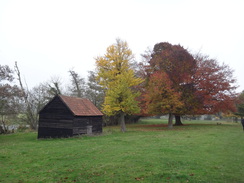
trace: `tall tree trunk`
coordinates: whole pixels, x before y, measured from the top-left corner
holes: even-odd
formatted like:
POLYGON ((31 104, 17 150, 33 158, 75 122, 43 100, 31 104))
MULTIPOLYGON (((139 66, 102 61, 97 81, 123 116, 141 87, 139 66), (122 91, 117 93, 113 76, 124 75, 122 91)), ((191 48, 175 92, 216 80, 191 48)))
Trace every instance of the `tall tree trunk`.
POLYGON ((181 120, 181 116, 179 115, 175 115, 175 126, 179 126, 183 125, 182 121, 181 120))
POLYGON ((78 79, 78 74, 74 71, 71 70, 69 71, 71 76, 73 79, 74 84, 77 91, 77 97, 81 98, 82 96, 82 94, 80 86, 78 79))
POLYGON ((173 114, 171 113, 169 113, 168 124, 168 128, 171 129, 173 128, 173 114))
POLYGON ((3 133, 7 133, 8 130, 5 123, 4 116, 2 114, 2 121, 1 119, 3 128, 3 133))
POLYGON ((20 86, 23 93, 24 101, 26 105, 27 109, 26 107, 27 123, 28 124, 29 124, 31 129, 36 130, 37 130, 37 125, 38 121, 37 120, 39 119, 35 119, 34 115, 31 108, 31 104, 28 99, 28 91, 25 90, 22 83, 21 76, 17 63, 16 61, 15 63, 15 67, 17 74, 20 86))
POLYGON ((125 119, 125 113, 121 111, 120 114, 119 119, 119 123, 121 126, 121 132, 126 132, 125 119))

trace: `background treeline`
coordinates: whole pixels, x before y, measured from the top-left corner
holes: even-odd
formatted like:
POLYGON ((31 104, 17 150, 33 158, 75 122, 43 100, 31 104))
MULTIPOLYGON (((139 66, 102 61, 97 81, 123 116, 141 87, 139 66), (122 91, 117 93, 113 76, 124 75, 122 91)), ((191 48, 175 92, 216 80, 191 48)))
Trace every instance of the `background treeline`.
POLYGON ((9 133, 7 126, 12 124, 27 125, 32 129, 36 130, 38 126, 38 111, 52 98, 58 94, 87 98, 91 100, 97 107, 105 113, 104 120, 104 125, 115 125, 124 121, 129 122, 136 122, 142 116, 148 116, 165 114, 169 114, 169 121, 172 126, 172 116, 175 116, 176 123, 181 124, 180 117, 186 115, 211 114, 224 112, 227 116, 242 117, 244 113, 243 107, 244 103, 243 99, 244 93, 239 94, 235 93, 236 85, 236 81, 233 77, 233 71, 226 65, 221 65, 215 60, 200 54, 193 54, 179 45, 172 45, 168 43, 159 43, 155 45, 153 50, 148 50, 142 54, 142 58, 140 62, 136 62, 132 51, 128 48, 128 44, 124 41, 117 39, 115 44, 109 46, 106 53, 102 56, 96 58, 96 67, 95 71, 89 71, 86 78, 82 78, 78 72, 79 68, 71 69, 67 71, 70 75, 68 84, 63 84, 61 77, 53 77, 48 81, 39 84, 32 88, 22 81, 22 74, 16 61, 13 68, 7 65, 0 65, 0 114, 1 118, 0 133, 9 133))

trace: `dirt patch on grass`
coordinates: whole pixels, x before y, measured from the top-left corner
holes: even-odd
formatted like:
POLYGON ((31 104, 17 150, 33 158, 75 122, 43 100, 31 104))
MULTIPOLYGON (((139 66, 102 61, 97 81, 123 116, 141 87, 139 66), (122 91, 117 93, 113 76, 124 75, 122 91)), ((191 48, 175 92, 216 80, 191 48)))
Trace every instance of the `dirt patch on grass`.
POLYGON ((136 127, 142 127, 145 128, 143 127, 148 128, 161 127, 166 127, 169 125, 165 124, 151 124, 149 125, 139 125, 136 127))
POLYGON ((168 130, 179 131, 195 129, 197 127, 202 127, 215 126, 216 124, 217 123, 209 124, 205 124, 199 123, 201 124, 192 123, 194 124, 184 124, 180 126, 176 126, 174 125, 172 129, 170 129, 168 128, 168 124, 144 124, 132 125, 129 127, 135 131, 163 131, 168 130), (191 127, 193 128, 188 128, 191 127))
MULTIPOLYGON (((172 130, 185 130, 185 128, 178 128, 174 127, 171 129, 169 129, 167 124, 152 124, 148 125, 137 125, 133 126, 133 129, 136 131, 157 131, 172 130)), ((183 125, 180 127, 188 126, 188 124, 187 125, 183 125)), ((178 125, 177 127, 179 127, 178 125)))

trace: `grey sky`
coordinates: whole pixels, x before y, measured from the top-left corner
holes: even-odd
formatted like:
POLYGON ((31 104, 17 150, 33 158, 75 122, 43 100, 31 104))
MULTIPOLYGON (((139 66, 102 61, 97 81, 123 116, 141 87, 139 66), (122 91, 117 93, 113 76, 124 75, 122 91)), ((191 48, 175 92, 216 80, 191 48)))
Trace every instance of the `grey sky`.
POLYGON ((7 64, 13 68, 15 60, 17 61, 23 76, 30 87, 37 85, 41 82, 48 80, 53 76, 59 76, 62 78, 69 78, 68 70, 72 68, 84 77, 87 75, 87 71, 95 69, 95 62, 94 57, 104 54, 108 46, 115 42, 116 37, 127 41, 138 61, 140 60, 140 54, 149 47, 153 47, 156 43, 165 41, 174 44, 180 44, 191 51, 196 53, 200 50, 203 54, 207 54, 221 62, 228 64, 231 68, 235 70, 235 75, 240 86, 238 91, 244 90, 244 52, 243 48, 244 38, 244 0, 238 0, 132 0, 125 0, 121 1, 115 0, 90 0, 88 1, 76 0, 0 0, 0 64, 7 64))

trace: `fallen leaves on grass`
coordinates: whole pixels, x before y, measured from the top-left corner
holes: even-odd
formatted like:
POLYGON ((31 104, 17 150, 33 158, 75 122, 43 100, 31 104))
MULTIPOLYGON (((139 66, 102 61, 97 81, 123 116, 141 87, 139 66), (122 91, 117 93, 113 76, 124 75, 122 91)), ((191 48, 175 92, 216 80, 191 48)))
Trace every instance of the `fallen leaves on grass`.
POLYGON ((135 180, 139 181, 145 179, 142 177, 136 177, 135 180))

